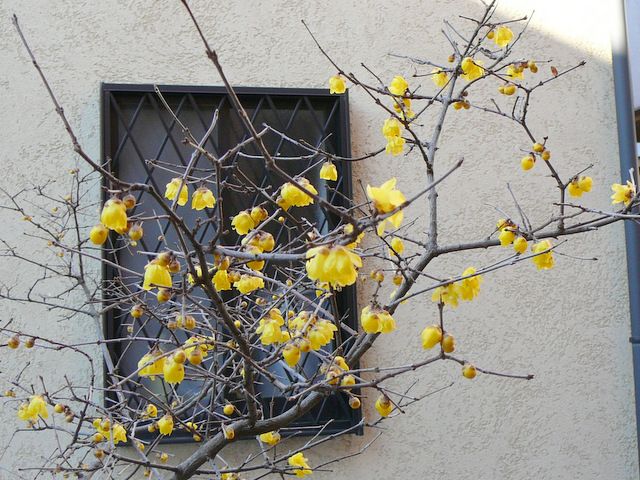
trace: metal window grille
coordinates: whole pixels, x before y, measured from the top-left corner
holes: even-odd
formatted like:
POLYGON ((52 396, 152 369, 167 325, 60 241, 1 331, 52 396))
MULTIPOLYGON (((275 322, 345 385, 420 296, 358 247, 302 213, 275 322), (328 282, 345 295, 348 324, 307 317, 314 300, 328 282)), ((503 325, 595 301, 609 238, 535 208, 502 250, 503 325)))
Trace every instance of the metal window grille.
MULTIPOLYGON (((103 140, 103 157, 115 174, 125 181, 150 182, 159 192, 176 175, 169 171, 172 165, 186 165, 193 150, 183 143, 184 132, 163 106, 152 85, 104 84, 102 88, 103 140)), ((239 88, 237 94, 256 128, 260 130, 267 124, 293 140, 299 140, 339 156, 348 157, 350 153, 348 102, 346 95, 329 95, 327 90, 239 88)), ((223 88, 163 86, 159 89, 176 115, 198 140, 204 136, 217 108, 219 117, 216 127, 206 141, 205 148, 219 156, 249 136, 223 88)), ((340 394, 331 396, 291 427, 298 434, 312 434, 320 431, 329 434, 357 425, 360 420, 360 411, 349 408, 347 397, 340 394)), ((283 139, 281 134, 269 132, 262 138, 274 158, 283 157, 279 165, 292 175, 305 171, 305 176, 315 185, 320 185, 318 159, 283 160, 287 157, 309 155, 303 148, 283 139)), ((257 186, 279 186, 282 182, 265 169, 264 162, 250 158, 259 155, 257 148, 250 143, 240 151, 247 155, 236 158, 238 170, 257 186)), ((110 338, 123 337, 131 327, 151 338, 163 327, 150 322, 137 324, 127 311, 111 311, 105 317, 105 337, 110 338)), ((117 381, 136 371, 138 359, 147 351, 139 342, 119 342, 110 347, 117 369, 117 381)), ((336 162, 339 172, 337 185, 320 189, 320 193, 336 204, 341 204, 352 195, 350 163, 336 162)), ((334 307, 348 326, 357 330, 355 288, 349 287, 339 293, 334 307)), ((259 387, 264 411, 275 415, 287 410, 287 403, 275 388, 263 383, 259 387)), ((240 194, 228 189, 222 196, 226 212, 235 213, 259 203, 259 195, 240 194)), ((322 233, 336 225, 336 219, 313 205, 297 210, 297 214, 313 222, 322 233)), ((153 388, 155 394, 168 397, 169 393, 162 381, 150 382, 136 378, 134 382, 124 382, 130 394, 126 400, 135 406, 141 399, 135 383, 145 382, 145 388, 153 388)), ((116 261, 128 269, 141 272, 149 259, 127 249, 125 245, 121 245, 116 261)), ((148 235, 146 230, 140 246, 142 251, 156 252, 163 246, 157 235, 148 235)), ((104 280, 115 284, 114 280, 125 289, 133 279, 118 278, 115 270, 105 267, 104 280)), ((238 241, 227 217, 222 242, 228 246, 238 241)), ((161 211, 153 206, 153 200, 140 193, 138 201, 146 211, 161 211)), ((317 369, 317 359, 307 355, 301 369, 311 372, 317 369)), ((173 241, 168 222, 157 226, 156 233, 164 235, 167 242, 173 241)), ((202 415, 206 415, 211 397, 194 401, 193 408, 200 408, 202 415)), ((184 399, 196 385, 186 379, 178 388, 184 399)), ((196 222, 196 215, 187 205, 180 212, 188 223, 196 222)), ((295 380, 288 370, 275 365, 275 373, 281 378, 295 380)), ((205 241, 216 233, 210 225, 200 231, 200 240, 205 241)), ((283 228, 270 230, 278 243, 286 233, 283 228)), ((337 341, 348 342, 349 333, 340 329, 337 341)), ((194 168, 209 166, 201 156, 194 168)), ((118 401, 112 394, 107 394, 107 405, 118 401)), ((180 441, 179 437, 172 435, 171 441, 180 441)), ((115 379, 106 379, 107 385, 115 379)))

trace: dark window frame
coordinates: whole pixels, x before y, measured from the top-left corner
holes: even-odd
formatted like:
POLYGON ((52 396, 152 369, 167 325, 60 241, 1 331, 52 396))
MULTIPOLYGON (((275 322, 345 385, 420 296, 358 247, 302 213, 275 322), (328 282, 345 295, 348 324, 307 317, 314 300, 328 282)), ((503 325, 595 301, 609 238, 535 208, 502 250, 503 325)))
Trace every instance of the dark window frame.
MULTIPOLYGON (((337 120, 341 128, 337 146, 337 155, 350 158, 351 150, 348 93, 339 96, 330 95, 328 89, 299 88, 237 87, 235 91, 241 100, 250 96, 333 98, 337 103, 337 120)), ((111 96, 118 93, 125 94, 135 93, 144 94, 154 94, 156 85, 148 84, 101 83, 101 156, 104 164, 112 153, 111 143, 113 138, 112 123, 114 119, 112 115, 111 96)), ((227 96, 226 88, 218 86, 158 85, 157 88, 164 94, 170 94, 227 96)), ((363 426, 354 427, 363 419, 361 409, 349 410, 349 416, 335 420, 326 428, 322 430, 322 434, 333 434, 351 427, 354 434, 363 435, 363 426)), ((339 299, 340 311, 349 312, 345 323, 354 330, 358 330, 356 289, 355 285, 342 291, 339 299)), ((341 162, 342 184, 339 192, 347 198, 353 198, 352 171, 350 161, 341 162)), ((303 423, 297 424, 281 431, 286 434, 307 435, 315 435, 322 428, 311 428, 303 423)), ((103 332, 106 338, 113 338, 113 334, 116 329, 113 313, 105 313, 103 317, 103 332)), ((177 432, 162 441, 168 443, 187 443, 193 441, 190 435, 177 432)), ((104 263, 102 264, 102 279, 113 278, 113 269, 104 263)), ((105 407, 113 401, 115 394, 107 390, 104 401, 105 407)), ((102 202, 107 200, 106 189, 102 188, 102 202)), ((109 386, 109 380, 105 374, 105 388, 109 386)), ((346 397, 341 394, 341 401, 346 402, 346 397)), ((116 355, 115 351, 110 347, 111 355, 116 355)), ((102 186, 106 187, 106 182, 103 178, 102 186)), ((358 364, 351 367, 358 368, 358 364)))

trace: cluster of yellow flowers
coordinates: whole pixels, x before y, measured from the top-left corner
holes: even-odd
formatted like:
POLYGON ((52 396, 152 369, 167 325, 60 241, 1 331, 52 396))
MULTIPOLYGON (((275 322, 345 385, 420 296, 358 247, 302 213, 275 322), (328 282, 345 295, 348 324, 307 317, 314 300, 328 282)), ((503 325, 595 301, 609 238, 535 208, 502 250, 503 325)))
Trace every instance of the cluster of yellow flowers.
MULTIPOLYGON (((167 184, 164 196, 169 200, 173 200, 178 196, 177 205, 184 206, 188 202, 189 192, 187 184, 180 177, 175 177, 167 184)), ((216 205, 216 200, 211 190, 204 186, 200 186, 194 193, 192 199, 191 208, 197 211, 203 210, 205 208, 212 208, 216 205)))
POLYGON ((102 245, 106 242, 110 229, 121 235, 127 234, 134 247, 144 234, 142 227, 139 223, 134 224, 128 220, 127 210, 133 209, 136 204, 136 200, 133 195, 129 194, 122 199, 118 197, 113 197, 106 202, 103 207, 101 213, 100 223, 94 226, 89 233, 89 238, 94 245, 102 245))
POLYGON ((568 193, 573 197, 581 197, 583 193, 587 193, 591 191, 593 183, 592 177, 587 176, 581 176, 573 178, 567 187, 568 193))
POLYGON ((184 364, 187 360, 194 365, 198 365, 202 363, 203 359, 207 357, 208 353, 213 347, 215 341, 212 337, 192 336, 185 342, 184 347, 177 350, 172 354, 168 355, 155 348, 146 354, 142 356, 138 362, 139 375, 142 377, 149 377, 152 381, 157 376, 162 376, 167 383, 172 384, 176 384, 183 381, 185 374, 184 364))
POLYGON ((350 388, 356 384, 356 378, 350 374, 345 374, 351 370, 342 356, 336 356, 326 364, 321 365, 321 372, 324 373, 329 384, 336 385, 339 381, 341 386, 350 388))
POLYGON ((283 343, 290 339, 290 333, 285 329, 281 329, 285 322, 281 311, 277 308, 272 308, 267 314, 266 316, 260 319, 259 324, 255 332, 260 335, 260 340, 263 345, 270 345, 276 343, 283 343))
POLYGON ((113 442, 116 446, 120 442, 127 443, 127 438, 126 429, 119 423, 115 423, 112 427, 110 419, 95 418, 92 423, 97 432, 93 436, 93 440, 96 444, 113 438, 113 442))
POLYGON ((288 458, 288 463, 294 470, 295 475, 298 477, 303 477, 314 473, 308 463, 308 458, 304 457, 303 453, 300 452, 293 455, 288 458))
POLYGON ((450 283, 436 288, 432 295, 432 301, 439 303, 441 302, 452 307, 457 307, 460 299, 467 301, 472 301, 479 293, 481 284, 483 280, 482 276, 476 273, 475 267, 469 267, 463 271, 461 277, 469 277, 459 281, 450 283))
POLYGON ((623 203, 628 207, 635 198, 636 194, 636 189, 635 184, 628 180, 625 185, 619 184, 612 184, 613 195, 611 196, 612 204, 623 203))
POLYGON ((365 306, 361 313, 361 324, 364 332, 372 334, 377 333, 389 333, 396 329, 396 324, 393 318, 387 311, 381 308, 373 306, 365 306))
POLYGON ((307 273, 310 279, 328 283, 334 287, 342 287, 352 285, 356 281, 358 273, 358 269, 362 267, 362 260, 359 255, 355 253, 345 246, 338 245, 331 247, 323 246, 310 248, 306 253, 307 260, 305 265, 307 273))
POLYGON ((296 179, 297 185, 290 182, 285 183, 281 188, 280 193, 276 201, 277 205, 285 211, 292 207, 304 207, 314 203, 313 197, 306 193, 298 187, 298 185, 308 192, 314 195, 318 195, 318 192, 308 179, 303 177, 296 179))
POLYGON ((385 149, 386 153, 396 156, 402 153, 405 144, 405 140, 402 136, 403 125, 394 117, 386 119, 383 125, 382 130, 383 135, 387 141, 385 149))
MULTIPOLYGON (((527 250, 528 242, 524 236, 518 235, 519 229, 515 223, 508 219, 500 219, 497 223, 497 227, 500 232, 499 239, 501 246, 506 247, 513 244, 513 248, 518 254, 522 254, 527 250)), ((551 250, 547 252, 533 257, 532 260, 538 269, 542 269, 546 270, 554 267, 554 258, 551 250)), ((549 240, 544 240, 535 244, 531 247, 532 253, 537 254, 553 248, 549 240)))
POLYGON ((538 157, 545 161, 549 161, 551 157, 551 152, 546 148, 544 144, 537 142, 532 146, 532 151, 521 159, 521 168, 525 171, 532 169, 535 165, 536 159, 538 157))
POLYGON ((255 228, 268 217, 268 212, 263 206, 257 206, 249 210, 242 211, 233 217, 232 222, 232 226, 239 235, 246 235, 247 233, 255 228))

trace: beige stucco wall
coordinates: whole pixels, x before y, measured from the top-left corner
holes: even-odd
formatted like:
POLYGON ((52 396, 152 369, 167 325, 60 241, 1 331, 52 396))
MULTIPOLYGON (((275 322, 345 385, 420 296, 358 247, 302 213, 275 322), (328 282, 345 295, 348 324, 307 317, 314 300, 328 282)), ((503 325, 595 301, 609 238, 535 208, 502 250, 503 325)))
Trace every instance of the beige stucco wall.
MULTIPOLYGON (((526 382, 482 376, 473 382, 463 381, 456 365, 440 365, 418 373, 417 394, 455 383, 383 425, 385 434, 362 455, 336 465, 336 473, 317 474, 318 478, 355 479, 367 478, 538 479, 636 479, 638 475, 623 229, 618 226, 567 242, 562 250, 578 257, 598 257, 599 261, 582 261, 558 255, 556 269, 540 273, 529 263, 487 277, 479 300, 459 307, 451 324, 462 354, 485 368, 536 374, 535 381, 526 382)), ((94 156, 100 151, 99 82, 220 84, 178 1, 44 1, 5 0, 0 3, 0 100, 2 188, 13 190, 29 183, 64 176, 76 163, 68 141, 9 21, 10 13, 17 14, 85 147, 94 156)), ((322 87, 333 71, 315 48, 298 20, 304 17, 339 63, 354 71, 363 61, 385 79, 412 71, 404 62, 386 57, 388 51, 444 61, 449 52, 439 32, 441 19, 479 11, 477 0, 387 2, 363 0, 339 2, 270 1, 192 2, 212 45, 217 47, 230 79, 239 86, 322 87)), ((584 201, 590 205, 607 209, 610 183, 619 178, 618 157, 606 3, 600 0, 507 0, 501 14, 536 11, 528 38, 517 50, 523 58, 550 59, 560 68, 585 59, 588 65, 543 95, 531 114, 535 131, 548 135, 560 172, 567 175, 592 162, 595 190, 584 201)), ((490 233, 497 216, 491 204, 514 212, 505 185, 510 181, 534 223, 548 216, 553 186, 539 168, 524 175, 518 166, 519 148, 528 146, 525 138, 505 122, 472 111, 456 113, 448 122, 439 161, 442 169, 462 154, 467 162, 440 191, 441 242, 448 243, 490 233)), ((398 309, 398 331, 381 340, 363 362, 412 362, 424 357, 417 338, 421 327, 433 321, 436 309, 426 296, 398 309)), ((51 314, 24 306, 2 304, 0 322, 14 316, 17 324, 67 339, 92 338, 95 326, 83 322, 59 322, 51 314)), ((14 478, 15 467, 27 465, 31 456, 47 454, 29 435, 10 436, 17 423, 13 410, 0 411, 1 478, 14 478)), ((355 179, 378 184, 393 173, 408 194, 420 190, 421 163, 412 155, 405 158, 383 158, 356 165, 355 179)), ((359 90, 351 92, 353 152, 358 155, 381 145, 379 129, 384 117, 359 90)), ((0 350, 0 371, 9 378, 29 360, 44 377, 57 378, 63 373, 82 379, 70 356, 51 364, 52 354, 10 354, 0 350)), ((500 252, 471 251, 460 258, 438 260, 432 272, 446 276, 456 274, 469 264, 480 266, 499 258, 500 252)), ((364 437, 349 437, 323 446, 307 455, 315 465, 332 453, 354 452, 378 433, 368 428, 364 437)), ((24 237, 16 215, 1 212, 2 237, 44 256, 42 244, 24 237)), ((16 271, 14 262, 0 262, 0 280, 24 285, 29 271, 16 271)), ((243 457, 242 443, 224 458, 243 457)), ((181 446, 173 451, 184 457, 192 447, 181 446)), ((365 402, 365 412, 374 419, 371 400, 365 402)), ((418 204, 408 216, 422 215, 423 206, 418 204)), ((406 379, 390 384, 399 389, 410 382, 406 379)))

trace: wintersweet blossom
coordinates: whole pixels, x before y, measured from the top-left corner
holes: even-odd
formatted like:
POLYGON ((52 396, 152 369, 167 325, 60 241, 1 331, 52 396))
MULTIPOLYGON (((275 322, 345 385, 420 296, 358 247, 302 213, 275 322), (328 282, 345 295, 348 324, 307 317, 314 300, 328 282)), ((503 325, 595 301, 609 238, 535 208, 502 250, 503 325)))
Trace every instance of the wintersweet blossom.
POLYGON ((552 243, 548 240, 543 240, 533 245, 531 249, 533 253, 538 255, 532 257, 533 262, 539 270, 547 270, 553 268, 554 264, 554 260, 553 253, 550 249, 552 248, 552 243), (545 253, 540 253, 540 252, 548 251, 545 253))
POLYGON ((174 200, 178 195, 178 199, 177 201, 178 205, 183 206, 187 203, 188 199, 188 188, 181 178, 177 177, 171 180, 167 185, 166 183, 165 198, 170 200, 174 200))
POLYGON ((364 332, 373 334, 374 333, 389 333, 396 329, 396 324, 393 318, 386 310, 370 306, 363 307, 361 314, 361 324, 364 332))
POLYGON ((432 295, 432 301, 437 303, 441 302, 454 308, 458 306, 459 297, 460 295, 459 286, 455 283, 451 283, 446 285, 437 287, 434 291, 432 295))
POLYGON ((482 62, 479 60, 475 60, 471 57, 466 57, 461 61, 461 66, 463 73, 461 76, 464 80, 471 81, 478 79, 484 75, 484 70, 482 66, 482 62))
POLYGON ((441 342, 443 335, 441 328, 438 326, 433 325, 429 326, 422 330, 421 335, 421 340, 423 349, 431 349, 436 345, 441 342))
POLYGON ((568 184, 567 189, 569 194, 573 197, 581 197, 584 193, 588 193, 592 189, 593 181, 591 177, 585 176, 576 177, 568 184))
POLYGON ((436 68, 432 70, 431 75, 432 80, 438 88, 443 88, 448 82, 449 78, 446 72, 440 68, 436 68))
POLYGON ((341 75, 337 74, 329 78, 329 84, 330 94, 341 94, 345 93, 346 89, 346 83, 344 79, 341 75))
POLYGON ((338 177, 337 169, 335 164, 330 161, 326 161, 322 166, 320 170, 320 174, 319 175, 321 179, 331 181, 336 181, 338 177))
POLYGON ((626 185, 618 184, 613 184, 611 188, 615 193, 611 196, 612 204, 623 203, 626 207, 632 202, 636 194, 636 190, 635 185, 631 181, 627 181, 626 185))
POLYGON ((197 211, 203 210, 205 208, 212 208, 216 205, 216 200, 214 196, 212 191, 205 187, 200 187, 193 193, 192 199, 191 208, 197 211))
POLYGON ((165 359, 162 355, 161 351, 155 349, 150 352, 142 356, 138 362, 139 375, 142 377, 150 377, 151 380, 154 380, 156 376, 161 376, 163 373, 165 359))
POLYGON ((20 405, 17 415, 22 420, 33 422, 36 422, 40 418, 47 419, 49 415, 47 409, 47 405, 44 399, 41 395, 35 395, 31 397, 29 402, 20 405))
POLYGON ((256 227, 253 218, 248 210, 244 210, 235 215, 232 220, 231 224, 235 231, 240 235, 245 235, 251 230, 256 227))
MULTIPOLYGON (((282 186, 277 203, 280 207, 287 211, 291 206, 299 207, 303 207, 314 203, 314 198, 306 193, 293 183, 287 182, 282 186)), ((316 196, 318 193, 314 186, 306 178, 302 177, 302 178, 297 179, 297 183, 307 191, 316 196)))
POLYGON ((481 284, 483 280, 482 275, 476 275, 476 270, 472 267, 467 267, 462 274, 463 277, 470 277, 468 278, 464 278, 458 282, 458 291, 461 298, 466 301, 472 301, 479 293, 481 284))
POLYGON ((401 76, 395 76, 392 80, 388 88, 391 94, 398 96, 403 96, 409 87, 408 82, 401 76))
POLYGON ((243 274, 238 281, 234 282, 234 287, 238 289, 242 294, 246 294, 251 292, 260 288, 264 288, 264 283, 263 279, 254 276, 243 274))
MULTIPOLYGON (((384 214, 389 213, 402 206, 406 201, 404 194, 396 189, 396 178, 392 178, 378 187, 373 187, 368 184, 366 190, 368 198, 373 202, 375 210, 380 214, 384 214)), ((380 222, 377 229, 379 235, 382 235, 386 229, 387 222, 396 228, 400 228, 404 215, 403 210, 400 210, 380 222)))
POLYGON ((505 26, 500 26, 495 30, 494 39, 495 44, 501 48, 506 47, 512 40, 514 35, 512 31, 509 27, 505 26))
POLYGON ((297 477, 303 477, 307 475, 311 475, 313 472, 311 468, 308 463, 308 459, 300 452, 288 457, 288 464, 294 468, 294 472, 297 477))
POLYGON ((389 398, 384 395, 380 395, 377 399, 375 403, 375 407, 379 414, 383 417, 387 417, 393 410, 393 405, 389 398))
POLYGON ((362 259, 355 253, 346 247, 338 245, 333 247, 315 247, 308 250, 306 254, 306 270, 310 279, 329 283, 335 287, 341 287, 351 285, 357 280, 358 269, 362 267, 362 259))
POLYGON ((262 442, 267 444, 271 446, 273 446, 280 442, 281 437, 279 433, 276 431, 272 431, 261 434, 259 437, 262 442))
POLYGON ((159 259, 154 259, 145 266, 143 285, 143 289, 148 291, 155 287, 163 287, 170 288, 172 285, 172 281, 170 273, 167 267, 157 260, 159 259))
POLYGON ((105 227, 110 230, 122 231, 126 229, 128 221, 125 204, 118 198, 114 197, 105 202, 101 214, 101 224, 105 227))

